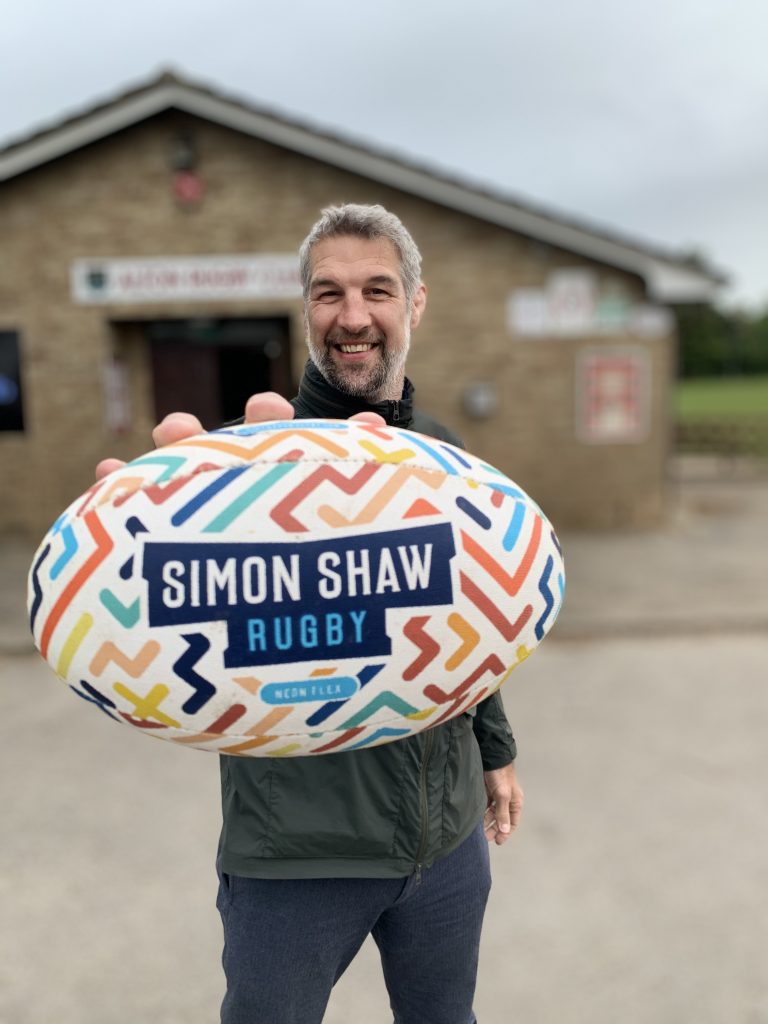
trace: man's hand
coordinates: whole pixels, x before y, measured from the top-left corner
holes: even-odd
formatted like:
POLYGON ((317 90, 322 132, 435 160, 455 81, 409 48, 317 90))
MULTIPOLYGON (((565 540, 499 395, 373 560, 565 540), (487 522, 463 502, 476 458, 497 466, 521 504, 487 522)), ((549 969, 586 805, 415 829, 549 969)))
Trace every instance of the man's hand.
POLYGON ((515 764, 512 762, 503 768, 484 772, 484 778, 488 800, 484 821, 485 836, 488 842, 494 841, 498 846, 506 842, 519 823, 523 809, 524 797, 523 791, 517 779, 515 764))
MULTIPOLYGON (((294 419, 294 410, 290 403, 279 395, 272 392, 254 394, 245 405, 245 423, 253 423, 294 419)), ((152 433, 153 441, 156 447, 163 447, 204 432, 203 426, 195 416, 187 413, 179 412, 169 414, 155 427, 152 433)), ((95 473, 96 479, 100 480, 113 471, 125 465, 123 461, 111 458, 103 460, 97 465, 95 473)), ((360 413, 349 418, 384 426, 385 420, 375 413, 360 413)))

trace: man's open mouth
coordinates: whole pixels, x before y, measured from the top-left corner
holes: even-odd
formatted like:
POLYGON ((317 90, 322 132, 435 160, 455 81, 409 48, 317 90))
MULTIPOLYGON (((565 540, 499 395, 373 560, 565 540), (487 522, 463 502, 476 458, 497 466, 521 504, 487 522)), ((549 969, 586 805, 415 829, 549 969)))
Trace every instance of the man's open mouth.
POLYGON ((363 343, 357 343, 353 344, 349 343, 336 343, 335 345, 341 352, 349 354, 359 353, 369 351, 376 347, 376 343, 368 342, 363 343))

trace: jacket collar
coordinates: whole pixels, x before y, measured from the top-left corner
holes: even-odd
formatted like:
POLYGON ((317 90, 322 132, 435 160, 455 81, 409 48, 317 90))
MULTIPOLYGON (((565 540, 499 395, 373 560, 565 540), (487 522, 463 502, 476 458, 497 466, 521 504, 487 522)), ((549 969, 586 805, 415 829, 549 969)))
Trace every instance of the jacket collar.
POLYGON ((328 383, 312 361, 308 360, 299 386, 298 403, 312 409, 312 415, 341 419, 345 419, 357 413, 370 411, 381 415, 388 424, 406 427, 411 423, 413 416, 413 396, 414 388, 409 379, 405 379, 403 394, 399 401, 390 400, 375 404, 370 404, 359 398, 345 394, 328 383))

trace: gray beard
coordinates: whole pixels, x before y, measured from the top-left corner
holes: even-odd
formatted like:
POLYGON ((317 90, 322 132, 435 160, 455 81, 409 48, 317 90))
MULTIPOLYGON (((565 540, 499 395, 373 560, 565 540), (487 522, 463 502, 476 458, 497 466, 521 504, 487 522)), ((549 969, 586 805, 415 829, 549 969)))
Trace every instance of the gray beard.
POLYGON ((351 397, 361 398, 373 404, 382 393, 386 394, 391 389, 404 367, 404 359, 401 355, 395 356, 383 345, 378 349, 380 357, 373 369, 361 367, 358 374, 352 366, 341 372, 334 362, 329 347, 324 347, 318 354, 308 346, 311 359, 326 381, 342 393, 351 397))

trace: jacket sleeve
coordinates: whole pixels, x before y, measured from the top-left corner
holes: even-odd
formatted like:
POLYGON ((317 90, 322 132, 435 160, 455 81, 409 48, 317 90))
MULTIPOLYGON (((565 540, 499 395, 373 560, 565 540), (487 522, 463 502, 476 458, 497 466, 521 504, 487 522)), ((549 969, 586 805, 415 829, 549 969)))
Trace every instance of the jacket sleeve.
POLYGON ((484 772, 504 767, 514 760, 517 752, 515 739, 505 713, 500 694, 496 692, 477 705, 473 723, 473 729, 480 749, 484 772))

